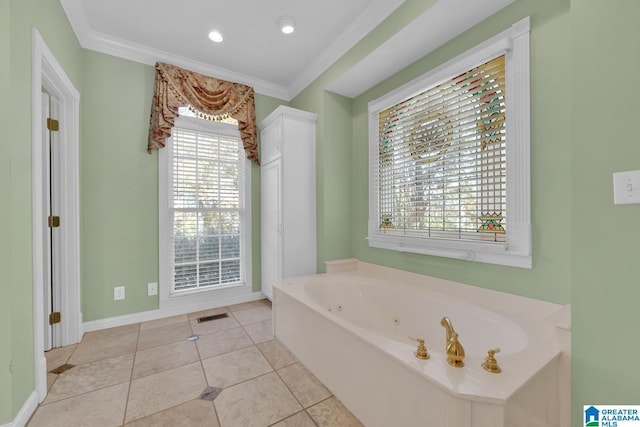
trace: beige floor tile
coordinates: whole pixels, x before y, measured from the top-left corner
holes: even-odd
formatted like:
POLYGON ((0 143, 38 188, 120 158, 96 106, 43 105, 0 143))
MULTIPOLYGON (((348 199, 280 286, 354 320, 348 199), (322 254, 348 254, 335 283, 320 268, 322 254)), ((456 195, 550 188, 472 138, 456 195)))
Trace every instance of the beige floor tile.
POLYGON ((287 385, 304 408, 311 406, 331 396, 331 392, 305 367, 302 364, 298 363, 278 370, 278 374, 287 385))
POLYGON ((239 311, 234 311, 233 314, 238 321, 243 326, 259 322, 268 320, 270 321, 272 317, 272 309, 262 304, 262 306, 260 306, 239 311))
POLYGON ((57 374, 47 373, 47 390, 49 391, 56 380, 58 376, 57 374))
POLYGON ((131 372, 133 364, 133 354, 128 354, 119 357, 104 359, 89 363, 76 366, 60 374, 49 392, 44 402, 46 404, 54 402, 121 383, 128 383, 131 377, 131 372))
POLYGON ((124 383, 71 398, 39 407, 28 425, 30 427, 76 427, 98 426, 103 427, 120 426, 123 420, 129 383, 124 383))
POLYGON ((228 307, 229 311, 233 311, 231 312, 246 310, 251 308, 260 307, 266 307, 271 308, 271 304, 269 303, 268 299, 259 299, 261 300, 252 301, 244 303, 233 305, 228 307))
POLYGON ((235 318, 231 315, 228 316, 230 317, 207 321, 200 323, 196 320, 191 320, 191 327, 194 333, 194 334, 201 335, 209 334, 222 331, 223 330, 240 327, 240 325, 235 318))
POLYGON ((298 362, 297 358, 283 345, 277 340, 272 340, 259 343, 257 346, 272 366, 276 370, 298 362))
POLYGON ((184 322, 188 321, 188 316, 186 314, 164 318, 143 322, 140 325, 140 330, 148 329, 165 326, 177 323, 184 322))
POLYGON ((214 402, 219 418, 221 427, 263 427, 274 423, 298 412, 302 409, 296 400, 284 384, 275 373, 270 373, 223 390, 214 402))
POLYGON ((337 398, 332 397, 307 409, 308 413, 319 427, 334 427, 338 426, 343 427, 365 427, 359 421, 337 398))
POLYGON ((132 377, 134 379, 153 374, 181 366, 196 362, 200 359, 198 353, 195 343, 190 341, 181 341, 173 343, 136 352, 135 364, 132 377))
POLYGON ((212 402, 196 399, 180 405, 138 420, 126 425, 129 427, 219 427, 216 413, 212 402))
POLYGON ((130 333, 128 334, 110 336, 97 340, 82 341, 77 347, 69 359, 68 363, 75 365, 87 363, 102 359, 116 357, 127 354, 134 353, 138 339, 138 333, 130 333))
POLYGON ((243 329, 239 327, 237 328, 229 329, 214 333, 201 336, 199 340, 196 342, 201 359, 206 359, 253 345, 253 342, 243 329))
POLYGON ((141 330, 137 347, 138 351, 147 349, 185 340, 193 334, 189 323, 185 321, 164 326, 141 330))
POLYGON ((278 423, 273 425, 273 427, 316 427, 316 425, 306 412, 302 411, 278 423))
POLYGON ((74 344, 68 346, 56 348, 45 352, 45 356, 47 363, 47 372, 48 372, 66 363, 76 348, 78 344, 74 344))
POLYGON ((95 331, 85 333, 82 339, 82 342, 86 342, 105 339, 106 338, 110 338, 118 336, 131 334, 139 332, 140 324, 134 324, 111 328, 95 331))
POLYGON ((274 339, 271 319, 266 321, 260 322, 248 325, 244 327, 246 331, 254 342, 257 344, 262 342, 269 341, 274 339))
POLYGON ((272 371, 271 366, 256 347, 250 347, 203 360, 202 363, 209 386, 222 388, 227 387, 272 371))
POLYGON ((221 307, 220 307, 204 310, 199 311, 187 314, 190 321, 195 320, 199 319, 197 318, 208 316, 220 314, 224 313, 229 312, 229 308, 225 306, 221 307))
POLYGON ((207 386, 200 362, 191 364, 133 380, 130 388, 126 416, 126 422, 133 421, 173 407, 197 398, 207 386))

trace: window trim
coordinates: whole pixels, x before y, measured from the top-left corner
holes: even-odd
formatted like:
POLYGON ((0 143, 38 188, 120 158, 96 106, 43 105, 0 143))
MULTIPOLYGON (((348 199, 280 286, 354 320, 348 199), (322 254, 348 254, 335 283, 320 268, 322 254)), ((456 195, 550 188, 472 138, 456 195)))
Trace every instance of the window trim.
POLYGON ((526 17, 500 33, 402 86, 368 103, 369 121, 369 209, 368 242, 371 247, 472 261, 532 269, 530 194, 530 18, 526 17), (473 68, 501 54, 506 54, 506 91, 508 98, 506 107, 507 125, 506 133, 508 142, 506 171, 507 175, 506 193, 509 230, 504 245, 431 238, 420 238, 390 235, 379 232, 378 203, 378 113, 456 75, 473 68))
MULTIPOLYGON (((166 147, 158 151, 159 179, 159 196, 158 200, 159 212, 159 288, 160 308, 175 308, 179 306, 195 306, 202 302, 202 298, 206 295, 216 294, 216 299, 227 300, 252 294, 252 229, 251 206, 251 162, 244 157, 244 206, 241 210, 241 214, 244 218, 245 228, 241 244, 241 265, 245 267, 241 273, 242 283, 236 283, 209 288, 203 288, 178 292, 172 292, 171 287, 172 264, 170 243, 171 243, 169 216, 169 191, 171 187, 169 170, 171 166, 169 162, 173 140, 170 136, 166 141, 166 147)), ((174 127, 197 131, 236 137, 240 140, 240 132, 234 125, 191 117, 179 116, 176 120, 174 127)))

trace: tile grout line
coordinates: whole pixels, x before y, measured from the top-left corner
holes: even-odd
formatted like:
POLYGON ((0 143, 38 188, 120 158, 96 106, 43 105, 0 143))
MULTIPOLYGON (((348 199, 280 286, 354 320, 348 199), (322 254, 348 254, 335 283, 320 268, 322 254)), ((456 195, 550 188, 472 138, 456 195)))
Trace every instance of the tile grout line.
MULTIPOLYGON (((302 411, 297 412, 297 413, 301 412, 305 412, 315 425, 319 426, 317 422, 313 418, 307 411, 307 409, 315 406, 335 396, 326 386, 324 386, 331 394, 326 398, 306 407, 300 401, 288 384, 281 376, 278 370, 274 370, 280 379, 285 385, 290 392, 302 408, 302 411)), ((287 365, 279 369, 283 369, 287 367, 292 366, 298 363, 306 369, 309 370, 299 361, 293 364, 287 365)), ((290 416, 278 421, 279 422, 291 417, 291 416, 296 415, 294 414, 290 416)))
MULTIPOLYGON (((320 426, 316 422, 307 411, 302 403, 295 394, 287 382, 283 379, 278 371, 274 366, 269 360, 264 353, 257 344, 254 344, 258 350, 269 364, 273 371, 291 394, 303 410, 296 412, 269 425, 272 426, 292 417, 302 412, 304 412, 314 424, 316 427, 320 426)), ((300 363, 303 367, 304 366, 296 357, 296 362, 286 365, 280 368, 281 369, 300 363)), ((315 405, 325 400, 325 399, 310 406, 315 406, 315 405)), ((274 336, 272 341, 277 341, 276 337, 274 336)), ((333 397, 333 392, 331 395, 327 398, 333 397)), ((264 374, 260 376, 267 375, 268 374, 264 374)), ((249 334, 245 330, 245 333, 249 334)))
POLYGON ((133 378, 133 373, 135 369, 135 363, 138 350, 138 346, 140 339, 141 323, 138 323, 138 334, 136 342, 135 351, 134 349, 131 371, 129 378, 129 385, 125 402, 125 405, 122 417, 122 421, 121 425, 124 426, 126 422, 126 418, 128 407, 129 402, 130 394, 133 378))
MULTIPOLYGON (((48 374, 50 373, 48 363, 48 359, 46 358, 46 354, 47 352, 45 350, 45 358, 47 366, 46 370, 47 376, 47 392, 45 398, 42 402, 37 405, 40 406, 44 405, 44 401, 49 394, 51 390, 61 374, 54 374, 55 378, 53 382, 49 385, 48 382, 48 374)), ((68 363, 71 357, 76 350, 78 346, 79 343, 75 343, 73 349, 69 355, 63 362, 60 366, 64 365, 68 363)), ((56 350, 53 348, 48 351, 56 350)), ((57 366, 56 368, 52 368, 54 369, 58 368, 57 366)), ((34 413, 35 415, 35 410, 34 413)))
MULTIPOLYGON (((278 362, 278 358, 274 359, 273 364, 267 357, 266 353, 261 349, 259 345, 271 341, 278 342, 276 336, 270 336, 270 339, 257 342, 254 339, 248 332, 246 328, 258 324, 273 321, 273 318, 254 321, 245 325, 241 323, 236 313, 260 307, 256 307, 248 307, 243 310, 231 311, 229 307, 224 307, 224 311, 230 314, 233 319, 237 322, 238 326, 236 326, 218 331, 212 332, 211 335, 224 332, 233 329, 240 328, 252 344, 236 349, 212 356, 211 358, 241 350, 245 350, 251 347, 255 347, 260 355, 266 360, 271 370, 255 377, 247 379, 236 384, 222 388, 222 390, 251 381, 270 374, 274 372, 279 380, 284 384, 286 388, 294 398, 302 409, 269 425, 273 425, 295 416, 303 411, 316 427, 319 425, 311 416, 305 407, 294 393, 289 385, 283 378, 275 367, 274 363, 278 362)), ((142 322, 137 323, 137 332, 136 343, 133 354, 131 369, 128 382, 128 387, 121 426, 125 425, 132 388, 133 376, 141 340, 142 322)), ((200 363, 202 373, 204 376, 206 386, 210 386, 206 374, 204 367, 203 362, 209 358, 203 359, 200 349, 197 342, 195 342, 197 358, 200 363)), ((297 358, 291 363, 284 362, 284 365, 279 368, 282 369, 298 364, 304 366, 297 358)), ((71 396, 60 401, 69 399, 114 386, 118 384, 107 386, 75 396, 71 396)), ((79 342, 65 359, 67 363, 78 350, 79 342)), ((138 419, 143 419, 181 405, 182 403, 145 416, 138 419)), ((331 394, 326 398, 314 403, 310 408, 334 397, 333 393, 329 390, 331 394)), ((219 425, 223 427, 220 421, 220 418, 214 402, 212 402, 215 415, 219 425)), ((187 313, 187 320, 192 335, 194 335, 194 327, 187 313)), ((163 345, 147 348, 139 351, 154 349, 163 345)), ((180 342, 183 340, 178 340, 171 343, 163 344, 168 345, 180 342)), ((93 363, 102 359, 98 359, 84 364, 93 363)), ((58 380, 58 374, 51 386, 58 380)), ((160 372, 163 372, 174 368, 168 368, 160 372)), ((126 381, 119 383, 122 386, 126 381)), ((271 311, 273 309, 265 304, 271 311)), ((148 374, 142 378, 153 374, 148 374)), ((198 400, 197 398, 192 400, 198 400)))
MULTIPOLYGON (((194 343, 200 364, 200 365, 207 387, 211 387, 204 368, 203 361, 197 341, 194 343)), ((212 407, 213 407, 218 426, 222 427, 218 413, 215 403, 215 398, 211 403, 212 407)), ((187 316, 192 335, 195 335, 191 321, 188 316, 187 316)), ((228 308, 225 306, 225 312, 228 312, 228 308)), ((223 388, 219 393, 222 393, 223 388)))
POLYGON ((312 417, 308 414, 304 408, 302 410, 295 413, 275 422, 275 423, 270 424, 266 427, 272 427, 284 421, 292 418, 299 414, 304 413, 307 415, 314 425, 314 426, 319 427, 319 426, 312 417))

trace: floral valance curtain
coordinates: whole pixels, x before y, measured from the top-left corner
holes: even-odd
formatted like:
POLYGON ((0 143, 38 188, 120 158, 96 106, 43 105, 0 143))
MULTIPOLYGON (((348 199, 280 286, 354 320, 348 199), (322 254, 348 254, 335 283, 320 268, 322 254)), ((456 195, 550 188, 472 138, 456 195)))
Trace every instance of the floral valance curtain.
POLYGON ((190 71, 171 65, 159 62, 156 65, 155 90, 151 112, 148 151, 165 147, 165 139, 171 135, 171 130, 178 115, 178 107, 190 106, 194 109, 207 115, 215 117, 223 117, 230 116, 238 121, 238 126, 247 158, 259 164, 255 113, 254 94, 253 88, 242 84, 221 80, 190 71))

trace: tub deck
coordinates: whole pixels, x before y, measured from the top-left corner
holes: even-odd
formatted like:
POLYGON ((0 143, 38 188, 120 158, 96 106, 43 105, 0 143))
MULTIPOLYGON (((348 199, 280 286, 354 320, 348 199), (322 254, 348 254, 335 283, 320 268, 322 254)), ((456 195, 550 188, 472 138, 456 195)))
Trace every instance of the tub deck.
POLYGON ((285 280, 276 285, 274 291, 274 333, 347 407, 367 425, 409 425, 418 421, 453 427, 497 426, 518 425, 524 417, 534 417, 537 426, 565 426, 560 391, 561 346, 557 342, 556 323, 546 320, 564 307, 515 296, 491 295, 495 291, 481 290, 490 297, 479 298, 474 287, 419 275, 401 274, 393 278, 394 270, 357 262, 357 269, 327 274, 285 280), (453 368, 446 363, 444 330, 439 324, 439 308, 447 311, 460 335, 460 341, 468 350, 464 368, 453 368), (495 346, 499 336, 507 351, 495 355, 504 373, 498 374, 487 373, 480 366, 488 350, 495 346), (408 338, 408 334, 425 337, 431 358, 421 361, 413 356, 416 346, 408 338), (370 281, 377 291, 390 289, 391 293, 372 296, 360 284, 370 281), (508 325, 492 338, 489 330, 502 322, 508 325), (404 301, 393 302, 393 288, 405 295, 404 301), (419 313, 405 312, 409 303, 425 309, 419 313), (512 332, 515 344, 510 347, 503 339, 512 332), (504 311, 491 306, 504 304, 504 298, 511 300, 504 311), (384 318, 400 320, 399 324, 392 326, 384 318), (376 300, 382 303, 377 307, 368 303, 376 300), (460 309, 453 310, 457 301, 460 309), (427 322, 431 327, 420 327, 427 322))

